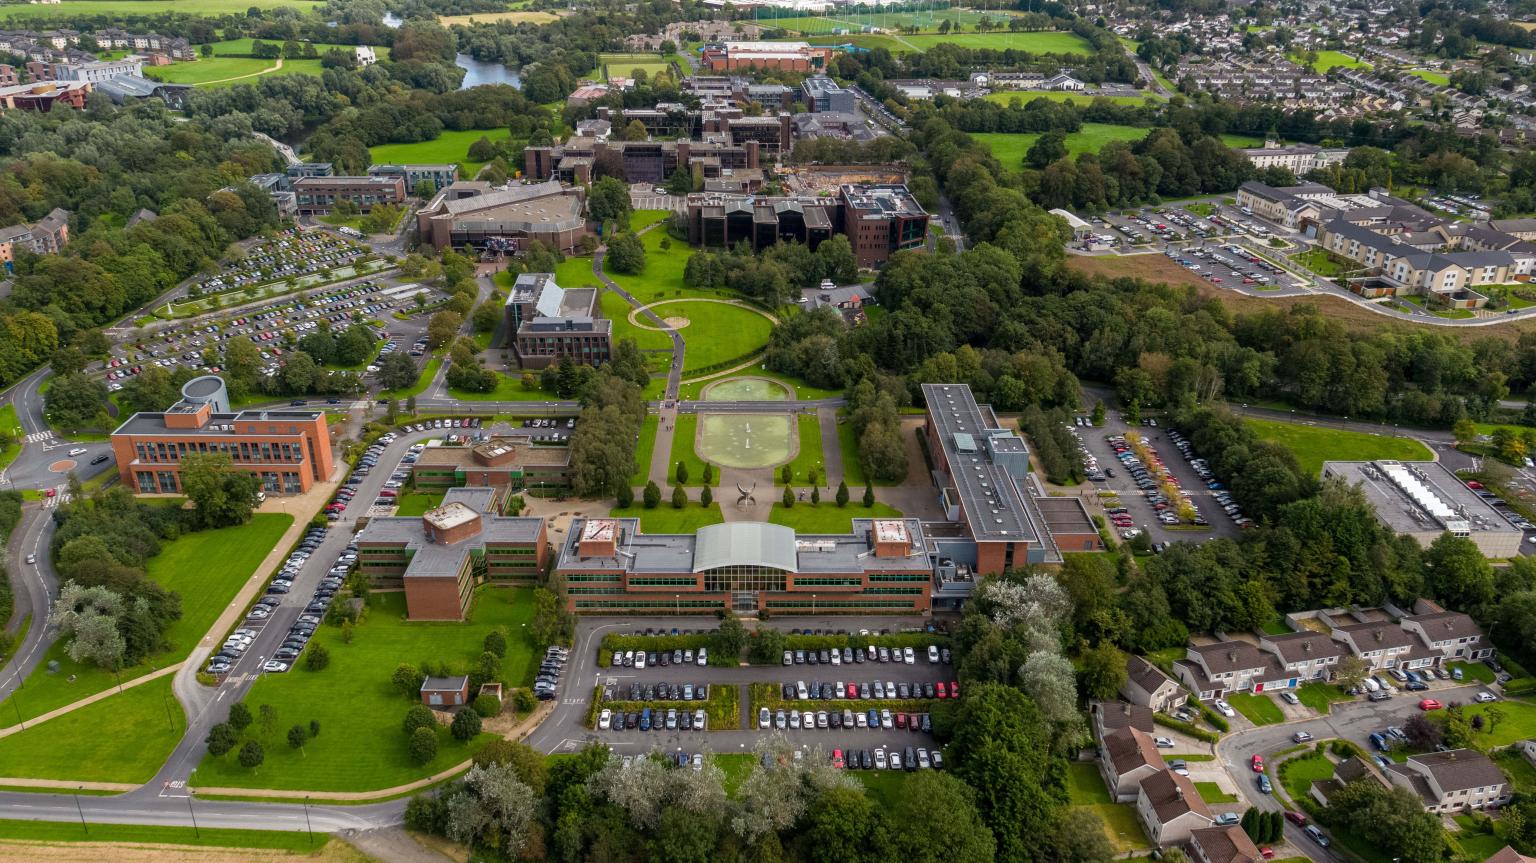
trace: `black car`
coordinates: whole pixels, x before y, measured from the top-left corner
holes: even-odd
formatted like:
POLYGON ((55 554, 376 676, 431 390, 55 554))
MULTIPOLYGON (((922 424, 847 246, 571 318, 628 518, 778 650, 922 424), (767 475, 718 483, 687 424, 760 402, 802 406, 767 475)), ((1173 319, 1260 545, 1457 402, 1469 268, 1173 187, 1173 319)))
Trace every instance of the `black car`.
POLYGON ((284 585, 278 584, 270 584, 266 589, 266 593, 271 594, 289 594, 290 588, 284 585))
POLYGON ((90 461, 91 466, 103 463, 109 460, 110 456, 107 454, 100 454, 90 461))

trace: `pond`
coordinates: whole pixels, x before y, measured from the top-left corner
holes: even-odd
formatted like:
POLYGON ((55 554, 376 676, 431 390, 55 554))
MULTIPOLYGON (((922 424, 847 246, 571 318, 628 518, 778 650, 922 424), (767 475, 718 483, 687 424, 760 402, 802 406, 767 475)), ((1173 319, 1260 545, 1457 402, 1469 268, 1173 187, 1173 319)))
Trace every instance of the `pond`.
POLYGON ((748 377, 727 379, 708 385, 702 393, 703 400, 710 401, 784 401, 789 399, 789 389, 781 383, 766 378, 748 377))
MULTIPOLYGON (((487 84, 507 84, 514 87, 520 87, 521 81, 519 72, 500 63, 478 60, 468 54, 460 53, 455 55, 455 64, 467 71, 459 89, 464 89, 487 84)), ((381 22, 388 27, 398 29, 403 23, 403 19, 391 13, 386 13, 381 22)))
POLYGON ((707 415, 701 415, 695 448, 701 457, 720 466, 743 469, 768 468, 790 461, 798 447, 798 437, 792 434, 792 420, 786 415, 707 415))

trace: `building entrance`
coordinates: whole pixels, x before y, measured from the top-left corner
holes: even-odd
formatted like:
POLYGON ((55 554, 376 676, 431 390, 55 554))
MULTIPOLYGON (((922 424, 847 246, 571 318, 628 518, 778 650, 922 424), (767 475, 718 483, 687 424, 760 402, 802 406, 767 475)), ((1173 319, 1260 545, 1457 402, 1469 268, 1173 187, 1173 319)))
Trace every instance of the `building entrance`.
POLYGON ((738 615, 749 614, 756 614, 759 608, 758 591, 739 591, 732 594, 732 611, 738 615))

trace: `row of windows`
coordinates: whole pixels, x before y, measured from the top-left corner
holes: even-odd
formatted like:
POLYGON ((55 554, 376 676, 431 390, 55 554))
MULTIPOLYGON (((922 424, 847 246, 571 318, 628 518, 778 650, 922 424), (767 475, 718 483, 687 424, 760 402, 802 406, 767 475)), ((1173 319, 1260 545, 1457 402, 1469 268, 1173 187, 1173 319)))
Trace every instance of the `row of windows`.
POLYGON ((787 599, 781 600, 770 599, 767 603, 768 608, 791 609, 813 609, 817 610, 850 609, 909 609, 915 607, 912 600, 814 600, 787 599))
POLYGON ((571 595, 612 595, 617 594, 622 595, 622 589, 611 587, 568 587, 567 592, 571 595))
POLYGON ((510 555, 521 556, 534 555, 538 551, 534 548, 530 547, 494 547, 488 546, 485 550, 487 555, 498 556, 506 556, 510 555))
POLYGON ((865 595, 902 595, 919 596, 924 594, 927 589, 919 587, 875 587, 864 590, 865 595))
POLYGON ((846 586, 857 587, 862 585, 862 579, 857 577, 849 578, 825 577, 797 577, 794 582, 796 587, 822 586, 846 586))
POLYGON ((693 588, 698 586, 696 577, 632 577, 628 580, 630 586, 662 587, 666 586, 687 587, 693 588))
POLYGON ((226 443, 197 441, 192 443, 182 442, 167 442, 135 443, 135 455, 140 462, 176 462, 189 453, 225 453, 235 462, 304 462, 303 447, 299 444, 262 442, 258 444, 246 442, 226 443))
POLYGON ((577 610, 589 609, 594 610, 616 610, 633 609, 637 610, 694 609, 722 609, 726 603, 722 600, 645 600, 628 598, 612 600, 575 600, 575 606, 577 610))
POLYGON ((902 575, 890 574, 872 574, 867 576, 868 581, 873 582, 929 582, 931 579, 931 575, 924 573, 906 574, 902 575))
POLYGON ((615 574, 573 574, 565 577, 567 582, 616 583, 621 582, 622 576, 615 574))

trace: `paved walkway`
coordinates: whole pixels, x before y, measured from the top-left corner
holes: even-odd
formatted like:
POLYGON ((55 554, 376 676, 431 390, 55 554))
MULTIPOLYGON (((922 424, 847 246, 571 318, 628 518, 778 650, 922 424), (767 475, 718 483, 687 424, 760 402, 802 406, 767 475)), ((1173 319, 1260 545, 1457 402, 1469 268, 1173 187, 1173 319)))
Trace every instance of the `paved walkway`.
MULTIPOLYGON (((182 663, 178 663, 126 681, 120 684, 27 720, 0 730, 0 739, 9 736, 102 700, 124 690, 138 686, 175 672, 182 667, 182 663)), ((0 779, 0 785, 17 783, 11 780, 0 779)))
POLYGON ((845 471, 841 449, 837 434, 837 408, 823 407, 817 410, 821 441, 824 469, 822 480, 823 485, 835 490, 838 481, 843 479, 845 471))

